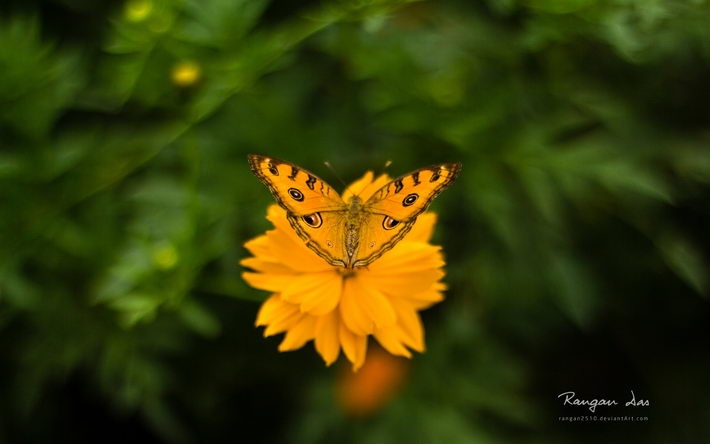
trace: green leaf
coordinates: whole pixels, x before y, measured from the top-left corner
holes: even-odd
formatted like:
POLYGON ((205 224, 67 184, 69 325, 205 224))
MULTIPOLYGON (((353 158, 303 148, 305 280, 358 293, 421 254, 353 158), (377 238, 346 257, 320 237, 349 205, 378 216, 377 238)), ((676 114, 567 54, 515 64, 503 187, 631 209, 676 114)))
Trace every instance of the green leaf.
POLYGON ((550 266, 548 274, 554 296, 564 312, 568 314, 580 327, 588 328, 594 319, 599 306, 600 300, 593 275, 579 261, 562 252, 554 252, 550 260, 550 266))
POLYGON ((179 304, 178 311, 183 321, 193 330, 199 334, 206 337, 215 337, 220 333, 221 327, 218 318, 193 299, 188 299, 179 304))
POLYGON ((709 268, 697 245, 693 244, 683 236, 677 233, 671 233, 661 238, 658 243, 661 252, 667 263, 676 274, 696 291, 703 296, 708 296, 708 292, 710 283, 710 277, 708 273, 709 268))
POLYGON ((156 311, 160 303, 160 299, 154 295, 142 293, 128 293, 112 301, 109 305, 120 313, 120 317, 122 324, 126 327, 132 327, 139 322, 145 320, 150 320, 156 315, 156 311))

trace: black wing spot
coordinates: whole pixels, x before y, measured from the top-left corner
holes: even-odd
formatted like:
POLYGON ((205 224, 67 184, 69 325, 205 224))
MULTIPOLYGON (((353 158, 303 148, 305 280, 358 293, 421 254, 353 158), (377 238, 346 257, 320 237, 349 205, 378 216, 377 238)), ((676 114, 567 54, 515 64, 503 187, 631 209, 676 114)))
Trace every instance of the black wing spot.
POLYGON ((438 180, 441 176, 441 167, 433 172, 431 179, 430 177, 430 182, 434 182, 438 180))
POLYGON ((302 192, 299 190, 295 188, 289 188, 288 191, 288 195, 289 193, 290 197, 299 202, 301 202, 304 200, 304 196, 302 192))
POLYGON ((413 204, 418 200, 419 196, 417 193, 411 193, 404 198, 401 204, 405 207, 411 206, 413 204))
POLYGON ((403 188, 403 184, 401 179, 398 179, 394 181, 395 189, 394 193, 396 194, 400 192, 403 188))
POLYGON ((295 166, 291 166, 291 173, 288 177, 289 179, 294 180, 299 171, 299 169, 295 166))
POLYGON ((395 228, 400 222, 400 221, 394 219, 388 216, 385 216, 382 225, 385 230, 390 230, 395 228))
POLYGON ((414 186, 418 185, 421 183, 419 177, 420 174, 418 170, 417 172, 412 173, 412 175, 411 176, 414 182, 414 186))
POLYGON ((306 182, 305 182, 308 187, 310 190, 314 190, 314 187, 317 180, 316 177, 312 176, 313 175, 308 174, 308 178, 306 182))
POLYGON ((313 213, 313 214, 302 216, 302 220, 309 226, 312 228, 318 228, 323 225, 323 220, 319 213, 313 213))

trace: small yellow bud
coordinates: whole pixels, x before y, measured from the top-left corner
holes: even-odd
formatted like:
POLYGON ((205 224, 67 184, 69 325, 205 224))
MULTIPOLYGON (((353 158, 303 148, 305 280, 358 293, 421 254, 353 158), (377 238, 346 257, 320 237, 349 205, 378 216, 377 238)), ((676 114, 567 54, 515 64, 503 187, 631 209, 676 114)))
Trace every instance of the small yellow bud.
POLYGON ((172 244, 163 244, 156 248, 153 252, 153 261, 157 267, 163 270, 168 270, 174 267, 177 263, 179 258, 178 253, 172 244))
POLYGON ((173 66, 171 74, 172 82, 179 87, 188 87, 197 83, 201 77, 201 69, 199 65, 193 62, 189 62, 181 62, 173 66))
POLYGON ((124 14, 127 20, 134 22, 138 22, 142 21, 147 18, 150 14, 153 8, 153 3, 149 0, 129 0, 125 5, 124 10, 124 14))

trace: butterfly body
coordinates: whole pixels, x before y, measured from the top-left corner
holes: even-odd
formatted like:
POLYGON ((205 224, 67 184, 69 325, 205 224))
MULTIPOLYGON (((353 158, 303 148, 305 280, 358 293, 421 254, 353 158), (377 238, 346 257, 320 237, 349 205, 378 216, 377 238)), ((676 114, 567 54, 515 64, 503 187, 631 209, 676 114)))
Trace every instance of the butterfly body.
POLYGON ((350 270, 368 265, 388 251, 407 234, 415 222, 418 215, 424 212, 433 199, 455 180, 461 168, 461 164, 455 163, 436 165, 420 169, 391 181, 376 191, 366 201, 357 195, 346 196, 345 200, 324 181, 311 173, 291 163, 277 159, 251 153, 248 157, 251 170, 270 190, 279 205, 287 211, 287 218, 291 226, 308 247, 330 264, 350 270))

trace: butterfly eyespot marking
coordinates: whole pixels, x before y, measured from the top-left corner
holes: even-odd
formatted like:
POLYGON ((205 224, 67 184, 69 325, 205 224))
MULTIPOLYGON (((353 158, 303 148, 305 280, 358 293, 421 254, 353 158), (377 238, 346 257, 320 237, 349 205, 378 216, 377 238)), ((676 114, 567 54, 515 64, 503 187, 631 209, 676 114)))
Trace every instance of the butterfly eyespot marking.
POLYGON ((295 188, 289 188, 288 191, 288 195, 289 193, 290 197, 299 202, 301 202, 304 200, 304 196, 302 192, 299 190, 295 188))
POLYGON ((273 163, 269 162, 268 165, 268 169, 271 174, 275 176, 279 176, 279 172, 275 165, 273 163))
POLYGON ((405 197, 402 202, 402 206, 406 207, 410 206, 416 202, 419 197, 420 196, 416 193, 411 193, 405 197))
POLYGON ((318 228, 323 224, 323 220, 319 213, 312 213, 314 214, 306 215, 301 217, 304 222, 309 226, 312 228, 318 228))
POLYGON ((399 220, 396 220, 388 216, 385 216, 382 225, 385 230, 390 230, 395 228, 400 222, 399 220))

